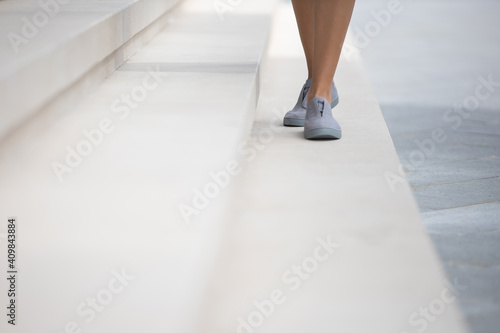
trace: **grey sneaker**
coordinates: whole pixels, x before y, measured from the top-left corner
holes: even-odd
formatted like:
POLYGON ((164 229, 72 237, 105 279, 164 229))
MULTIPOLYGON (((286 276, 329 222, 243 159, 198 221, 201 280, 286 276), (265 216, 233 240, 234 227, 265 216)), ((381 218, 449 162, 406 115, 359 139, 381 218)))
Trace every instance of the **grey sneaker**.
POLYGON ((333 117, 327 100, 321 97, 314 97, 309 103, 307 107, 304 130, 304 137, 307 139, 341 139, 341 127, 333 117))
MULTIPOLYGON (((306 111, 307 105, 307 94, 310 88, 311 84, 311 79, 308 79, 303 86, 300 95, 296 104, 294 108, 290 111, 286 113, 283 122, 284 126, 290 126, 303 127, 305 122, 306 111)), ((332 82, 331 91, 331 106, 332 110, 339 102, 339 99, 337 90, 335 86, 334 82, 332 82)))

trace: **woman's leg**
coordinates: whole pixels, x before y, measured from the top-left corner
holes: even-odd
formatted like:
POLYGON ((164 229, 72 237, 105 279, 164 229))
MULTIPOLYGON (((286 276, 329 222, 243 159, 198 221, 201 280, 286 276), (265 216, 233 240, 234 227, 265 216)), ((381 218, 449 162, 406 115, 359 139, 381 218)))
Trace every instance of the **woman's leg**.
MULTIPOLYGON (((354 7, 355 0, 295 0, 294 2, 300 3, 305 8, 307 4, 314 2, 313 15, 313 46, 312 69, 312 83, 309 91, 308 98, 310 100, 315 97, 322 97, 331 103, 331 96, 330 91, 332 82, 338 63, 345 37, 354 7)), ((310 42, 306 41, 304 48, 306 53, 311 51, 305 49, 310 47, 310 42)), ((305 28, 304 34, 309 33, 308 28, 305 28)), ((307 34, 306 38, 312 37, 307 34)))
POLYGON ((308 78, 311 78, 313 73, 313 65, 314 43, 314 4, 315 0, 292 0, 294 10, 299 31, 302 44, 306 58, 308 71, 308 78))

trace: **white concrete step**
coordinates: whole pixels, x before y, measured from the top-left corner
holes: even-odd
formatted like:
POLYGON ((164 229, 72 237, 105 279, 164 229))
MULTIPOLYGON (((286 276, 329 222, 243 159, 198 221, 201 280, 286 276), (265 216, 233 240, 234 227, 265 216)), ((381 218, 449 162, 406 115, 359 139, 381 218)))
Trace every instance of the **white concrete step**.
POLYGON ((99 83, 161 29, 169 19, 164 16, 179 0, 109 0, 105 1, 89 0, 13 0, 0 2, 0 97, 2 104, 0 111, 0 140, 11 129, 30 116, 36 113, 56 97, 60 98, 62 92, 77 85, 80 90, 75 94, 80 96, 99 83), (88 72, 93 72, 84 82, 76 83, 88 72))
POLYGON ((255 154, 245 153, 247 162, 225 222, 225 231, 198 324, 198 331, 208 333, 230 332, 247 333, 257 332, 318 333, 345 332, 409 333, 418 332, 467 332, 458 310, 457 297, 462 287, 459 280, 454 290, 448 283, 420 219, 418 210, 407 182, 402 177, 394 192, 386 179, 387 172, 398 175, 399 162, 383 118, 359 58, 353 56, 342 60, 336 78, 340 96, 340 105, 334 109, 334 115, 343 127, 344 137, 338 141, 311 142, 303 139, 303 128, 282 128, 280 116, 293 104, 306 76, 305 67, 299 41, 292 32, 295 26, 291 5, 283 5, 273 30, 268 61, 262 70, 262 90, 249 148, 255 154), (330 239, 335 244, 327 247, 330 239))
MULTIPOLYGON (((228 161, 237 160, 236 147, 246 138, 251 127, 257 101, 258 72, 268 35, 275 1, 259 0, 244 2, 220 18, 211 1, 187 0, 180 5, 176 19, 139 52, 109 77, 84 101, 69 108, 47 108, 12 132, 0 145, 0 217, 17 216, 19 223, 19 270, 18 321, 15 328, 1 320, 1 332, 76 332, 75 327, 85 332, 199 332, 193 328, 221 231, 220 225, 230 192, 226 187, 204 207, 198 206, 198 213, 187 221, 180 212, 181 204, 192 206, 198 189, 204 191, 207 183, 213 183, 210 173, 232 168, 228 161), (123 271, 134 278, 129 281, 117 280, 115 275, 123 271), (54 164, 60 172, 56 176, 54 164)), ((6 279, 0 279, 0 290, 6 290, 6 279)), ((0 226, 0 234, 7 234, 5 221, 0 226)), ((1 258, 4 258, 5 239, 1 240, 1 258)), ((1 269, 5 272, 5 263, 2 259, 1 269)))

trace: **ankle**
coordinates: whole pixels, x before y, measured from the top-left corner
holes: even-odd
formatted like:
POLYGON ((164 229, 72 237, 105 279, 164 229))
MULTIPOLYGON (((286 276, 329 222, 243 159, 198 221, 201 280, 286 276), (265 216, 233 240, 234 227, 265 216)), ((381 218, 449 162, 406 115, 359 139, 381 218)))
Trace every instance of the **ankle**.
POLYGON ((323 88, 322 90, 318 89, 315 87, 311 86, 311 87, 308 93, 308 104, 313 98, 317 97, 321 97, 325 99, 330 103, 331 103, 331 94, 330 89, 326 90, 326 92, 323 88))

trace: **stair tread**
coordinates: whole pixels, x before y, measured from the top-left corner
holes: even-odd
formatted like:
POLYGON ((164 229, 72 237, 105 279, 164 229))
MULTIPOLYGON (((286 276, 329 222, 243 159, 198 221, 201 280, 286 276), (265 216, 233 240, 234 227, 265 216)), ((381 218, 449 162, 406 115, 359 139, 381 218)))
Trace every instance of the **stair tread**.
POLYGON ((204 11, 206 0, 191 0, 183 3, 173 21, 147 45, 104 81, 94 92, 73 108, 65 110, 47 110, 17 129, 0 147, 0 200, 0 214, 17 214, 22 225, 23 291, 19 302, 24 316, 33 320, 19 321, 22 331, 62 331, 67 320, 75 320, 85 332, 144 331, 187 332, 191 329, 220 232, 219 221, 229 192, 224 190, 189 225, 178 210, 181 204, 192 205, 195 187, 201 189, 211 179, 208 173, 226 168, 227 162, 236 158, 236 148, 246 137, 251 126, 257 101, 258 71, 269 31, 273 8, 270 0, 261 0, 239 6, 233 15, 221 20, 211 6, 204 11), (123 269, 135 278, 103 314, 97 314, 96 323, 87 324, 84 317, 74 315, 77 306, 106 286, 114 271, 123 269), (68 166, 66 145, 77 151, 80 143, 88 140, 81 132, 96 129, 104 118, 114 126, 113 132, 104 135, 101 143, 92 146, 92 152, 59 181, 52 168, 54 161, 68 166), (161 82, 141 101, 135 99, 127 117, 124 110, 126 95, 133 95, 148 85, 155 85, 155 76, 161 82), (260 3, 267 10, 256 12, 253 8, 260 3), (200 35, 216 44, 201 43, 200 35), (148 75, 148 69, 158 72, 153 76, 148 75), (37 293, 37 299, 23 298, 37 293), (259 23, 249 31, 250 22, 259 23))
MULTIPOLYGON (((115 0, 99 1, 73 0, 65 4, 52 0, 43 0, 40 2, 51 6, 43 7, 36 1, 32 0, 0 1, 0 34, 5 37, 0 40, 0 83, 0 97, 3 103, 0 114, 4 120, 0 124, 0 138, 31 115, 35 114, 48 103, 118 49, 123 46, 176 4, 178 0, 115 0)), ((135 51, 132 47, 121 53, 125 58, 135 51)), ((116 57, 116 67, 121 64, 120 59, 116 57)))

